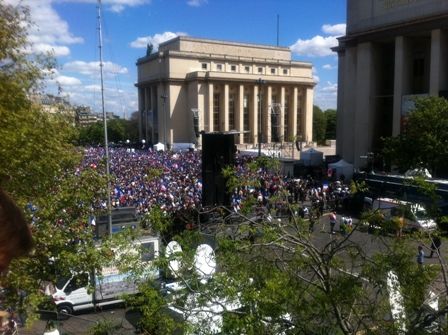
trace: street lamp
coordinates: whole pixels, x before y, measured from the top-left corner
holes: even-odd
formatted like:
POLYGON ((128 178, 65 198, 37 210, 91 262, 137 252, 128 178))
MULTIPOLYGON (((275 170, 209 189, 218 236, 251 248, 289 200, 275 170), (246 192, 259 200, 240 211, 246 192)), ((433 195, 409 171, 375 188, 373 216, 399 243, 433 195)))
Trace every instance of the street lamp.
POLYGON ((266 82, 266 81, 260 78, 256 81, 256 82, 258 86, 258 90, 259 108, 258 129, 258 157, 261 157, 262 130, 262 110, 261 112, 262 106, 262 99, 261 88, 266 82))
POLYGON ((166 135, 167 128, 166 125, 166 107, 165 109, 166 104, 166 100, 168 97, 168 95, 164 94, 161 95, 161 96, 163 108, 163 113, 164 127, 164 131, 163 140, 164 140, 163 144, 166 146, 167 146, 166 135))

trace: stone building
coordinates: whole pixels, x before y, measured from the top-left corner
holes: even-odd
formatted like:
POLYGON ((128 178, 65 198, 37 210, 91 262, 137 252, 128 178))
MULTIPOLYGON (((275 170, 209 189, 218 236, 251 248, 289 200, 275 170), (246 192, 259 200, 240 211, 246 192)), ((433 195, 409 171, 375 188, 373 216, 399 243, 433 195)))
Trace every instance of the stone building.
POLYGON ((406 120, 406 116, 413 107, 414 96, 448 96, 448 0, 348 0, 347 17, 347 35, 339 39, 339 46, 333 50, 338 52, 339 60, 337 122, 337 153, 357 167, 365 166, 367 153, 381 150, 381 137, 394 136, 399 134, 406 120))
POLYGON ((298 136, 305 141, 312 141, 313 76, 311 64, 291 60, 291 52, 289 48, 211 40, 179 36, 160 45, 158 52, 146 56, 137 60, 140 131, 141 139, 145 139, 148 143, 200 143, 199 132, 227 131, 234 130, 241 134, 236 138, 237 143, 258 143, 259 130, 261 127, 261 138, 263 143, 290 141, 298 136))

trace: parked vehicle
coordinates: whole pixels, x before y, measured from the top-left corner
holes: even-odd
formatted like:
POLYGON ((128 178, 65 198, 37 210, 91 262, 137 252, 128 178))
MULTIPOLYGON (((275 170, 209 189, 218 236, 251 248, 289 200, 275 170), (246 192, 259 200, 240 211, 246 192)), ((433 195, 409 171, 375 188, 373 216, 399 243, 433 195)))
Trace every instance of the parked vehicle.
MULTIPOLYGON (((61 278, 55 286, 55 291, 52 295, 54 301, 57 306, 57 310, 60 318, 65 318, 77 311, 114 304, 122 302, 122 298, 124 294, 133 294, 137 293, 137 284, 135 280, 130 280, 131 273, 123 273, 114 265, 109 267, 104 267, 99 273, 81 273, 75 274, 69 278, 61 278)), ((160 279, 160 274, 159 270, 151 268, 151 263, 159 253, 160 242, 158 237, 150 236, 146 236, 136 240, 133 244, 129 252, 136 251, 140 245, 142 248, 141 261, 144 267, 149 269, 147 274, 156 279, 160 279)))
POLYGON ((417 203, 388 198, 378 198, 373 200, 365 198, 366 205, 371 204, 371 209, 375 211, 376 210, 381 212, 385 221, 389 221, 394 218, 403 218, 403 231, 428 231, 435 230, 437 226, 436 222, 429 217, 424 207, 417 203))

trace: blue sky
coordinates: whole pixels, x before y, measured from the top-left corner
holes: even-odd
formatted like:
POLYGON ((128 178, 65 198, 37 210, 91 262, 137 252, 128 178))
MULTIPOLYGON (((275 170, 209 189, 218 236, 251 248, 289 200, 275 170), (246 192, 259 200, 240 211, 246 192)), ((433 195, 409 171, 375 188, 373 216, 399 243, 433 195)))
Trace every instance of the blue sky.
MULTIPOLYGON (((280 45, 292 48, 294 60, 308 61, 313 64, 315 78, 318 83, 315 89, 315 103, 324 109, 336 107, 337 73, 337 56, 329 49, 336 44, 336 37, 345 34, 346 10, 346 0, 118 0, 102 0, 103 27, 106 110, 122 116, 129 115, 137 109, 136 70, 136 60, 145 54, 147 42, 152 42, 156 48, 159 43, 180 34, 196 37, 262 44, 275 45, 277 37, 277 14, 280 18, 280 45)), ((96 0, 2 0, 13 5, 20 3, 29 6, 33 23, 29 36, 32 52, 52 51, 59 65, 46 82, 47 91, 67 97, 71 103, 77 105, 84 104, 89 105, 96 111, 100 111, 99 65, 96 0)))

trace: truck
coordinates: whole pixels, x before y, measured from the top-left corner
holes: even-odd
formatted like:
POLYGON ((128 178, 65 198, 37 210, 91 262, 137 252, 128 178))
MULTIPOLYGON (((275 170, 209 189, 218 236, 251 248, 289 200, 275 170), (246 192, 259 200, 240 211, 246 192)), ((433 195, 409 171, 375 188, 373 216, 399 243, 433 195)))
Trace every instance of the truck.
MULTIPOLYGON (((60 319, 65 319, 75 312, 87 309, 115 304, 123 302, 123 295, 128 294, 134 294, 138 293, 138 281, 131 277, 131 273, 123 273, 115 266, 103 267, 100 271, 89 273, 75 273, 68 278, 60 278, 55 285, 52 297, 56 305, 58 315, 60 319)), ((153 236, 146 236, 138 238, 134 241, 130 249, 131 252, 136 252, 138 247, 141 246, 142 250, 140 261, 147 271, 144 271, 146 275, 156 280, 160 279, 160 271, 152 267, 153 260, 159 255, 160 242, 159 237, 153 236)))
POLYGON ((390 198, 378 198, 371 201, 371 209, 381 211, 385 220, 389 220, 393 217, 403 217, 404 221, 404 225, 403 230, 410 231, 431 231, 436 229, 437 225, 435 221, 429 217, 425 209, 421 204, 390 198))

